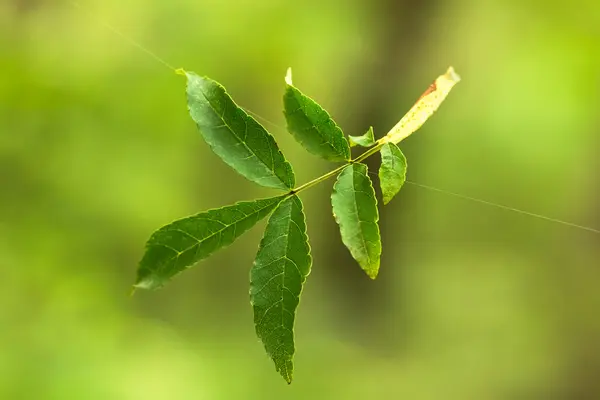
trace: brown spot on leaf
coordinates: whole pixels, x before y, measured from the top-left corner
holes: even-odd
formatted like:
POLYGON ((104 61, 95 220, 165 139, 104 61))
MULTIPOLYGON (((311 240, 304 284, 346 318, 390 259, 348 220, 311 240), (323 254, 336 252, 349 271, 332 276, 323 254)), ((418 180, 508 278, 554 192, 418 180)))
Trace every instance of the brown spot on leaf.
POLYGON ((429 94, 437 90, 436 84, 434 81, 419 98, 417 101, 418 102, 424 97, 429 94))

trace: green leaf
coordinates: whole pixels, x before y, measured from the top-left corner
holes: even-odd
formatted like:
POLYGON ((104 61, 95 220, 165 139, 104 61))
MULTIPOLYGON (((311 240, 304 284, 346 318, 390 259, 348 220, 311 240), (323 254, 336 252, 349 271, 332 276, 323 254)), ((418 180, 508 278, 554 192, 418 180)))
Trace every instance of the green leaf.
POLYGON ((290 69, 286 78, 287 87, 284 96, 284 113, 287 123, 287 129, 304 148, 311 153, 330 161, 349 161, 351 156, 349 145, 342 131, 326 111, 312 99, 306 96, 292 84, 290 69))
POLYGON ((279 149, 274 139, 264 127, 237 105, 227 93, 224 87, 209 78, 199 76, 193 73, 186 72, 188 105, 190 114, 197 126, 204 139, 215 153, 226 163, 239 173, 248 179, 262 186, 286 190, 293 188, 295 183, 295 178, 292 168, 279 149))
POLYGON ((156 289, 162 286, 174 276, 222 248, 227 246, 271 212, 283 200, 284 196, 275 197, 246 202, 240 202, 233 205, 207 211, 174 222, 161 228, 152 235, 146 245, 146 251, 138 267, 138 275, 135 287, 146 289, 156 289))
POLYGON ((374 188, 367 172, 367 165, 359 163, 348 165, 339 175, 333 189, 333 193, 331 197, 334 216, 340 227, 342 240, 354 258, 371 279, 376 279, 379 270, 381 250, 382 249, 379 228, 377 223, 379 219, 374 188))
POLYGON ((293 371, 293 356, 295 351, 293 330, 296 310, 305 280, 310 271, 312 260, 306 232, 305 217, 301 200, 295 195, 283 201, 269 219, 251 274, 251 283, 250 294, 253 307, 256 332, 263 343, 266 351, 273 360, 277 370, 287 382, 291 384, 293 371))
POLYGON ((349 140, 351 148, 357 145, 358 145, 362 147, 370 147, 374 145, 375 143, 373 127, 371 126, 367 132, 364 135, 360 136, 353 136, 349 135, 349 140))
POLYGON ((384 204, 388 204, 392 199, 400 190, 405 182, 406 178, 407 164, 406 158, 399 148, 394 143, 385 143, 380 150, 382 161, 379 171, 380 185, 382 191, 384 204))

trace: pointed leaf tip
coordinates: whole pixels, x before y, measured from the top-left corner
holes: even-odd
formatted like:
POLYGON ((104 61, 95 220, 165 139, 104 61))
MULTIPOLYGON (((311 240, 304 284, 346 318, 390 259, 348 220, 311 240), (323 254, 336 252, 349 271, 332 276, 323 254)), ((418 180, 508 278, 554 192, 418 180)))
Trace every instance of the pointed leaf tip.
POLYGON ((285 78, 285 81, 287 85, 293 86, 292 75, 292 69, 290 66, 287 70, 285 78))
POLYGON ((457 83, 461 81, 461 77, 457 74, 452 66, 450 66, 447 71, 445 75, 449 80, 454 82, 457 83))

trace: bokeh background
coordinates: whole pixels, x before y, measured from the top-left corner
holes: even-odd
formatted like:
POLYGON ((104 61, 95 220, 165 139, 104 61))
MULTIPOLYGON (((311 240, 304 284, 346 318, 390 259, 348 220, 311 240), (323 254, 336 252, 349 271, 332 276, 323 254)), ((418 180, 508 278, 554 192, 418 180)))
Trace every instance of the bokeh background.
MULTIPOLYGON (((128 295, 145 242, 153 230, 175 219, 210 208, 272 194, 239 177, 208 150, 187 114, 183 79, 101 23, 105 20, 173 65, 210 76, 226 86, 237 102, 277 125, 267 124, 303 183, 332 167, 303 151, 285 131, 281 101, 286 67, 293 66, 296 85, 328 109, 347 134, 362 134, 371 124, 380 138, 394 125, 434 78, 453 65, 463 79, 432 119, 401 145, 408 159, 410 181, 600 229, 600 117, 600 5, 597 1, 335 0, 170 0, 81 0, 81 10, 65 0, 2 0, 0 8, 0 399, 307 399, 600 399, 600 235, 408 184, 391 204, 380 210, 384 250, 379 280, 369 281, 346 252, 330 212, 331 181, 304 193, 314 261, 298 314, 295 382, 289 387, 276 372, 255 336, 248 296, 248 276, 265 221, 228 248, 186 272, 161 291, 128 295)), ((378 159, 368 163, 375 172, 378 159)))

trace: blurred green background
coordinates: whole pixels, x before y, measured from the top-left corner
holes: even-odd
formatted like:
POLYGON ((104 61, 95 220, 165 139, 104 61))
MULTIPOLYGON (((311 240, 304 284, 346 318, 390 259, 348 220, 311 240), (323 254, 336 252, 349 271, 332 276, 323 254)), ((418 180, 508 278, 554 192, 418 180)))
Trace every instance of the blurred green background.
POLYGON ((360 135, 372 124, 379 138, 393 126, 434 79, 452 64, 463 78, 437 113, 419 132, 403 142, 411 181, 598 228, 600 224, 600 160, 600 5, 597 1, 319 0, 81 1, 82 11, 62 0, 2 0, 0 12, 0 399, 525 399, 600 399, 600 282, 599 235, 410 185, 380 214, 384 248, 380 278, 372 283, 349 257, 330 212, 331 181, 303 194, 315 262, 298 312, 295 382, 287 387, 255 337, 248 295, 248 275, 261 235, 260 226, 159 291, 128 295, 145 242, 153 230, 175 219, 210 208, 272 194, 239 177, 208 150, 187 114, 183 80, 98 21, 105 20, 175 65, 210 76, 226 86, 237 102, 280 126, 267 125, 294 166, 299 182, 305 182, 332 167, 307 153, 285 132, 281 101, 286 67, 293 66, 295 84, 329 110, 347 134, 360 135))

